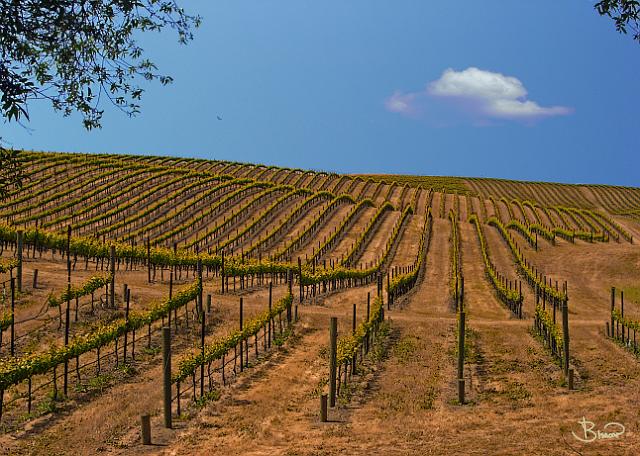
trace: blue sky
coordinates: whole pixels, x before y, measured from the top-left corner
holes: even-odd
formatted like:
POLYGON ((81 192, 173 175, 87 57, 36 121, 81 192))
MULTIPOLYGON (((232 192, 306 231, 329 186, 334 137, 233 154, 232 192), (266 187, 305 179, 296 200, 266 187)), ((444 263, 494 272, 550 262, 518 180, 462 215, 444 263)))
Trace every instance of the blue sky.
POLYGON ((62 118, 45 103, 31 106, 30 132, 13 124, 3 124, 1 136, 16 147, 41 150, 151 154, 201 157, 343 172, 475 176, 544 181, 603 183, 639 186, 638 126, 640 45, 614 31, 612 22, 597 15, 591 1, 462 1, 452 2, 353 0, 207 1, 181 0, 182 6, 203 16, 203 24, 188 47, 180 46, 171 32, 144 36, 142 42, 150 57, 176 81, 170 86, 147 85, 140 115, 132 120, 107 106, 102 130, 85 132, 78 117, 62 118))

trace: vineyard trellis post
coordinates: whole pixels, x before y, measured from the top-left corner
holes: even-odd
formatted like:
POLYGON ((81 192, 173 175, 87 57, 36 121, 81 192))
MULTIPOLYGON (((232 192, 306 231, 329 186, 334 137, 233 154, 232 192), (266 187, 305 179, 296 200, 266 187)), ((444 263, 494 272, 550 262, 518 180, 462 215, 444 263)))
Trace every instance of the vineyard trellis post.
MULTIPOLYGON (((287 324, 290 325, 292 320, 292 304, 293 300, 287 304, 286 309, 287 324)), ((292 294, 293 270, 289 270, 287 274, 288 274, 288 280, 289 294, 293 295, 292 294)), ((297 308, 297 303, 296 305, 296 310, 297 308)), ((301 275, 300 278, 302 277, 301 275)))
POLYGON ((355 334, 356 330, 356 326, 357 314, 356 315, 357 307, 355 302, 353 305, 352 324, 352 334, 355 334))
MULTIPOLYGON (((370 292, 367 292, 367 296, 366 315, 366 321, 370 321, 370 292)), ((370 333, 371 332, 367 331, 365 339, 365 353, 369 353, 370 337, 370 333)))
POLYGON ((18 230, 17 233, 17 288, 18 292, 22 292, 23 267, 23 242, 24 234, 23 230, 18 230))
POLYGON ((221 281, 221 294, 224 294, 225 290, 225 256, 224 249, 221 254, 221 265, 220 269, 221 281))
POLYGON ((323 393, 320 396, 320 421, 323 422, 327 422, 328 417, 327 416, 327 394, 323 393))
MULTIPOLYGON (((239 323, 240 331, 242 334, 243 328, 243 299, 244 298, 240 297, 239 310, 239 323)), ((240 346, 240 372, 243 372, 244 368, 243 354, 244 352, 244 343, 242 338, 241 337, 239 342, 240 346)))
POLYGON ((336 403, 336 382, 337 380, 336 375, 337 365, 336 367, 337 359, 337 317, 331 317, 330 324, 330 361, 329 384, 329 407, 335 407, 336 403))
MULTIPOLYGON (((353 306, 352 330, 352 335, 355 336, 356 332, 357 308, 356 303, 354 303, 353 306)), ((352 361, 352 374, 356 374, 357 351, 354 351, 354 353, 352 361)))
POLYGON ((16 279, 12 277, 10 281, 11 293, 11 316, 10 353, 12 357, 15 356, 15 299, 16 283, 15 285, 16 279))
MULTIPOLYGON (((273 327, 272 329, 273 318, 269 318, 268 325, 268 347, 270 350, 271 346, 272 339, 272 335, 273 327)), ((272 308, 272 303, 273 289, 272 282, 269 282, 269 286, 268 305, 269 313, 271 316, 272 308)))
POLYGON ((151 432, 150 419, 150 415, 146 414, 141 416, 141 433, 142 443, 145 445, 151 445, 152 441, 151 440, 151 432))
POLYGON ((198 299, 200 303, 201 332, 201 353, 203 361, 201 365, 200 380, 200 396, 203 397, 204 395, 204 373, 205 345, 205 316, 204 309, 202 304, 203 300, 203 292, 202 269, 202 260, 199 258, 197 262, 197 269, 199 285, 198 295, 198 299))
POLYGON ((563 365, 565 378, 568 378, 569 372, 569 336, 568 313, 568 300, 566 297, 563 301, 562 312, 563 346, 563 365))
POLYGON ((162 328, 163 342, 163 375, 164 409, 164 423, 166 428, 172 428, 172 413, 171 404, 172 400, 171 381, 171 328, 166 326, 162 328))
MULTIPOLYGON (((71 225, 68 225, 67 234, 66 252, 67 262, 67 294, 65 315, 64 342, 64 346, 67 347, 69 340, 70 310, 71 288, 71 265, 70 248, 72 229, 71 225)), ((65 357, 64 366, 63 391, 64 397, 67 397, 68 389, 68 361, 65 357)))
MULTIPOLYGON (((115 273, 116 251, 115 246, 111 244, 110 249, 110 271, 111 275, 110 294, 110 303, 112 308, 116 309, 115 296, 115 273)), ((127 297, 123 295, 123 298, 127 297)))
POLYGON ((614 320, 615 300, 615 287, 612 287, 611 290, 611 328, 610 326, 611 332, 611 337, 614 337, 615 332, 614 329, 614 320))
POLYGON ((148 279, 148 283, 151 283, 151 264, 150 245, 150 240, 148 237, 146 245, 147 249, 147 261, 148 279))
POLYGON ((458 372, 458 401, 461 405, 465 403, 465 391, 464 368, 465 344, 465 313, 462 309, 459 313, 458 348, 458 364, 457 368, 458 372))
POLYGON ((299 256, 298 259, 298 265, 299 285, 299 302, 302 303, 303 301, 304 291, 303 287, 302 272, 301 258, 299 256))
POLYGON ((125 325, 124 338, 123 345, 124 343, 123 358, 123 365, 126 365, 127 359, 128 332, 129 320, 130 303, 131 289, 127 288, 125 299, 126 304, 125 311, 125 325))

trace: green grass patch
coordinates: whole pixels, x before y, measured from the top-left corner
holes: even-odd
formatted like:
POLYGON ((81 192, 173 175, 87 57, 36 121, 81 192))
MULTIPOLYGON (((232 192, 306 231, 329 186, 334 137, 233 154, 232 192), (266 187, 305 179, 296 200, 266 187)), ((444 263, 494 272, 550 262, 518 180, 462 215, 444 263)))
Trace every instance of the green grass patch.
POLYGON ((221 393, 219 389, 214 389, 214 390, 207 392, 201 397, 196 400, 196 406, 200 408, 201 408, 209 402, 219 400, 221 396, 221 393))
POLYGON ((415 359, 415 353, 418 348, 418 344, 416 336, 404 336, 399 340, 393 348, 393 354, 399 361, 401 363, 405 364, 415 359))

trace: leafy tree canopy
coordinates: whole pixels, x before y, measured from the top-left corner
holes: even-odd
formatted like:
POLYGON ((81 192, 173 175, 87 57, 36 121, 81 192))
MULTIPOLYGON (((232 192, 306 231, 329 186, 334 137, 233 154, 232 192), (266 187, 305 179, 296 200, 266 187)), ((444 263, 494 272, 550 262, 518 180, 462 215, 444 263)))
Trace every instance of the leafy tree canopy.
POLYGON ((640 14, 640 3, 636 0, 603 0, 595 4, 596 9, 600 15, 607 16, 613 19, 617 31, 626 35, 630 29, 633 34, 633 39, 640 42, 640 32, 639 28, 640 14))
POLYGON ((38 99, 50 100, 54 108, 67 116, 77 110, 83 117, 83 124, 88 129, 99 128, 103 112, 100 102, 107 99, 121 110, 130 115, 137 114, 143 91, 138 82, 142 80, 158 80, 163 84, 171 83, 171 77, 159 74, 153 62, 145 58, 143 49, 137 43, 138 32, 159 31, 167 27, 176 30, 180 43, 186 43, 193 38, 192 29, 200 24, 200 17, 188 15, 175 1, 157 0, 0 0, 0 74, 1 108, 3 116, 10 120, 29 119, 28 101, 38 99))

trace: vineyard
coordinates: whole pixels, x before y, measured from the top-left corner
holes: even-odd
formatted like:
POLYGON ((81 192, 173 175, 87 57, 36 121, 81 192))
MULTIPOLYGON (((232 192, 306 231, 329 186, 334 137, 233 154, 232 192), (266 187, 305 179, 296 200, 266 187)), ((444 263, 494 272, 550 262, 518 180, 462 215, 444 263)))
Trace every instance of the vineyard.
POLYGON ((640 188, 599 185, 578 185, 479 178, 340 174, 225 161, 149 156, 21 152, 25 173, 24 186, 0 202, 0 454, 116 453, 121 454, 489 454, 636 454, 639 447, 640 329, 640 188), (624 438, 585 445, 571 436, 582 416, 602 427, 610 421, 625 424, 624 438), (141 428, 149 431, 156 448, 142 445, 141 428))

